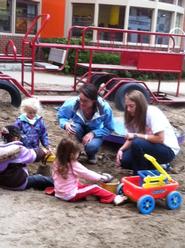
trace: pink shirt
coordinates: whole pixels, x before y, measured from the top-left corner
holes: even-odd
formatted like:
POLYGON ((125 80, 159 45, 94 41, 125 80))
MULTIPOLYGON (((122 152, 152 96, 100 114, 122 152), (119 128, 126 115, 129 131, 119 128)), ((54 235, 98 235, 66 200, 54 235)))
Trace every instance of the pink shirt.
POLYGON ((54 182, 55 192, 55 196, 64 200, 69 200, 76 196, 78 189, 79 178, 81 178, 93 181, 100 181, 100 180, 102 177, 102 175, 90 170, 85 167, 80 163, 77 161, 73 161, 72 163, 71 161, 72 170, 70 166, 69 169, 67 179, 65 179, 58 173, 57 168, 57 162, 54 162, 53 168, 52 170, 52 174, 54 182))

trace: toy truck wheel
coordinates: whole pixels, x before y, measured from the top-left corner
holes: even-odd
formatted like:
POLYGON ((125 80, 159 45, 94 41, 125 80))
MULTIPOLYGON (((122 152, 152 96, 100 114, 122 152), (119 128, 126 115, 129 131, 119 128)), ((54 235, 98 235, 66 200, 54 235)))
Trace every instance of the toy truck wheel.
POLYGON ((137 207, 140 213, 143 214, 149 214, 154 210, 155 206, 155 201, 153 197, 149 195, 145 195, 140 198, 139 199, 137 203, 137 207))
POLYGON ((169 193, 166 198, 166 202, 167 208, 172 210, 175 209, 179 208, 182 202, 182 197, 180 193, 176 191, 173 191, 169 193))
POLYGON ((118 195, 123 195, 124 194, 123 189, 123 183, 121 183, 117 186, 116 193, 118 195))

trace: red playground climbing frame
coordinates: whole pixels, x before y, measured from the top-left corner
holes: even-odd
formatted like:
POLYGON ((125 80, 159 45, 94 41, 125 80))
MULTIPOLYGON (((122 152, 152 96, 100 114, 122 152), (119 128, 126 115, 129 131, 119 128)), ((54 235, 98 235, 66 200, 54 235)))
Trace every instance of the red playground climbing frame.
POLYGON ((19 91, 28 97, 34 97, 35 95, 43 101, 52 102, 60 102, 66 99, 60 95, 52 95, 51 100, 49 95, 45 98, 37 93, 35 89, 35 72, 39 70, 50 70, 44 67, 39 67, 36 58, 37 50, 45 48, 53 49, 53 48, 66 51, 63 65, 57 69, 52 69, 51 72, 63 69, 67 60, 68 51, 71 49, 75 50, 75 66, 74 85, 71 91, 75 92, 78 83, 87 83, 96 81, 103 82, 100 88, 100 92, 103 88, 103 98, 109 96, 117 91, 122 86, 131 82, 137 83, 143 86, 150 95, 153 102, 167 103, 174 102, 185 102, 185 97, 180 91, 180 87, 185 51, 185 35, 179 34, 172 34, 153 32, 149 32, 99 27, 88 27, 76 26, 71 28, 68 33, 68 44, 46 43, 40 42, 39 38, 42 31, 51 17, 47 14, 37 16, 22 40, 22 50, 20 54, 17 53, 17 49, 13 40, 9 40, 4 50, 4 54, 0 54, 0 61, 12 61, 21 63, 22 67, 21 74, 21 81, 19 82, 15 79, 1 72, 0 75, 0 89, 6 89, 14 98, 13 91, 19 91), (159 79, 157 91, 153 92, 145 82, 134 79, 126 78, 120 78, 116 75, 116 71, 132 71, 153 72, 159 74, 159 79), (177 75, 177 84, 175 92, 171 96, 164 92, 160 92, 161 80, 160 76, 164 73, 173 73, 177 75), (94 55, 97 53, 113 53, 119 55, 119 64, 100 64, 94 63, 94 55), (81 45, 76 45, 72 44, 71 39, 74 29, 81 33, 81 45), (83 51, 89 51, 89 59, 88 63, 83 63, 79 61, 79 54, 83 51), (30 82, 25 82, 25 69, 27 65, 31 66, 31 78, 30 82), (79 68, 83 68, 87 71, 81 76, 77 76, 77 72, 79 68), (32 32, 39 23, 42 23, 33 37, 32 32), (31 56, 25 56, 25 52, 27 48, 31 49, 31 56), (103 34, 106 34, 109 39, 108 41, 101 40, 103 34), (92 40, 87 42, 86 36, 92 35, 92 40), (1 86, 6 84, 6 86, 1 86))

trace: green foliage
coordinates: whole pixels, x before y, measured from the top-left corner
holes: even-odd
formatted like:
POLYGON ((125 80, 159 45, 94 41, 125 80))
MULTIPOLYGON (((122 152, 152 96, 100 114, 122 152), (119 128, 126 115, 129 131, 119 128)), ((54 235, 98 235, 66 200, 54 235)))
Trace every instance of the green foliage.
POLYGON ((94 53, 93 56, 93 63, 104 64, 115 64, 113 65, 119 64, 120 58, 118 54, 112 53, 107 53, 103 52, 105 53, 94 53))
MULTIPOLYGON (((102 53, 94 52, 93 55, 93 63, 108 64, 119 64, 119 56, 118 54, 110 53, 102 53)), ((67 61, 65 66, 64 73, 72 73, 73 75, 75 68, 75 61, 76 49, 70 49, 68 53, 67 61)), ((88 51, 86 51, 82 50, 84 51, 79 51, 78 58, 78 62, 81 63, 88 63, 89 61, 90 52, 88 51)), ((67 39, 65 38, 50 38, 46 39, 41 39, 41 42, 46 43, 66 44, 67 44, 67 39)), ((70 40, 70 44, 76 45, 80 45, 81 43, 81 39, 74 38, 70 40)), ((49 53, 49 48, 43 48, 44 56, 47 61, 49 53)), ((77 74, 80 75, 84 73, 86 71, 82 68, 78 68, 77 74)), ((86 44, 88 44, 90 40, 86 40, 86 44)))

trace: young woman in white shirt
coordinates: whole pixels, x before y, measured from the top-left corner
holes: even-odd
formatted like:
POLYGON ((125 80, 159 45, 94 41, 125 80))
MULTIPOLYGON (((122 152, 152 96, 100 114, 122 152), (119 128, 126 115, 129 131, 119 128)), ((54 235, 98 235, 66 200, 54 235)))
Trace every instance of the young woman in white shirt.
POLYGON ((138 170, 149 169, 154 169, 153 165, 148 161, 144 157, 145 152, 146 153, 154 157, 160 164, 164 164, 169 163, 173 160, 178 153, 180 149, 177 138, 175 134, 174 130, 169 121, 162 111, 158 107, 149 105, 148 104, 146 99, 142 92, 134 90, 125 94, 124 102, 125 104, 125 111, 124 116, 125 126, 128 132, 125 138, 125 142, 120 148, 117 153, 116 160, 117 164, 123 168, 132 170, 136 175, 138 170))

